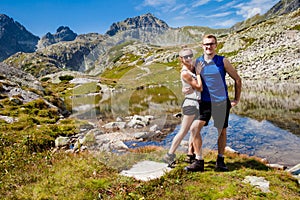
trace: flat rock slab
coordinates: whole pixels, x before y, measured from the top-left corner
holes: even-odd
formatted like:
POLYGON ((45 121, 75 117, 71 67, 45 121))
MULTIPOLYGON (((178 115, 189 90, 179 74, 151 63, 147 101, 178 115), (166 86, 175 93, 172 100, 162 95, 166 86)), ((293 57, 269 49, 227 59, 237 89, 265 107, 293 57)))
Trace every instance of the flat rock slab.
POLYGON ((120 174, 125 176, 132 177, 133 177, 138 180, 147 181, 158 178, 164 175, 165 173, 170 171, 172 169, 167 165, 169 164, 157 162, 146 160, 147 161, 143 161, 136 163, 138 164, 133 165, 131 169, 127 170, 123 170, 120 174))

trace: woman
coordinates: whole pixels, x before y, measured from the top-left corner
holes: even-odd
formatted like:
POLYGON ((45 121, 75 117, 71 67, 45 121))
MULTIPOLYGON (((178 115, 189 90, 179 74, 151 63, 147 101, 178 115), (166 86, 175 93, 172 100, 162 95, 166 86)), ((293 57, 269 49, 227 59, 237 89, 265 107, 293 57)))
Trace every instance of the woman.
POLYGON ((183 117, 180 130, 177 134, 173 139, 172 144, 167 154, 164 156, 163 161, 167 163, 170 168, 175 162, 176 155, 175 152, 183 138, 184 138, 190 129, 191 133, 191 137, 190 141, 192 141, 195 155, 196 155, 195 161, 190 165, 185 168, 185 170, 190 171, 204 171, 204 161, 201 154, 202 138, 201 140, 199 125, 200 121, 199 106, 199 102, 201 97, 202 85, 201 79, 199 73, 202 67, 202 63, 200 63, 196 70, 196 75, 191 71, 195 71, 193 63, 193 51, 189 48, 184 47, 179 53, 179 59, 181 63, 182 67, 181 72, 181 80, 184 87, 190 87, 194 89, 194 92, 185 95, 185 98, 182 104, 182 109, 183 117))

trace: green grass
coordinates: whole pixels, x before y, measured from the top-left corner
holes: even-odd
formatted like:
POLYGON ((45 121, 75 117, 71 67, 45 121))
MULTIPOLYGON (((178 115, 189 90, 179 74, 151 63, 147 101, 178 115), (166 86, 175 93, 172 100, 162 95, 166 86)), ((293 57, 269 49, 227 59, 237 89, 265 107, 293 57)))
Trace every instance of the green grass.
MULTIPOLYGON (((19 104, 2 95, 0 101, 0 114, 16 118, 19 120, 9 125, 4 120, 0 120, 0 199, 123 199, 226 199, 300 199, 299 195, 300 191, 298 183, 291 175, 284 171, 270 169, 256 158, 243 155, 226 154, 226 162, 229 168, 229 172, 222 173, 214 170, 216 152, 208 151, 204 154, 205 162, 205 173, 187 173, 183 169, 187 164, 183 162, 185 153, 179 152, 179 162, 174 169, 160 178, 146 182, 119 175, 120 170, 128 169, 138 161, 145 160, 160 161, 166 150, 159 148, 145 148, 122 154, 81 152, 73 154, 53 150, 55 138, 60 135, 65 136, 73 135, 79 132, 80 126, 87 123, 70 118, 60 119, 59 111, 55 108, 50 108, 41 98, 29 103, 19 104), (249 175, 265 177, 270 183, 270 193, 264 193, 257 188, 243 182, 244 178, 249 175)), ((150 72, 137 68, 124 65, 105 72, 102 77, 114 80, 116 87, 125 87, 130 94, 130 104, 134 105, 143 100, 143 96, 152 97, 154 102, 158 103, 180 99, 180 87, 175 87, 179 79, 178 62, 163 64, 154 64, 146 66, 150 72), (137 90, 139 86, 147 89, 137 90)), ((72 104, 78 103, 69 99, 70 96, 96 92, 100 89, 94 83, 86 84, 76 88, 66 80, 58 84, 53 84, 44 80, 45 91, 34 91, 61 109, 65 106, 71 110, 72 104)), ((85 101, 91 103, 100 100, 98 96, 85 101)), ((108 113, 111 108, 108 106, 104 108, 108 113)), ((140 58, 128 57, 129 60, 140 58)), ((79 96, 78 101, 82 102, 79 96)))
MULTIPOLYGON (((146 182, 119 175, 120 170, 128 169, 139 160, 150 160, 159 161, 166 150, 159 148, 140 149, 124 154, 116 154, 99 152, 95 154, 84 152, 69 154, 62 151, 53 151, 54 139, 60 135, 73 135, 78 131, 82 122, 71 119, 58 120, 58 112, 54 109, 50 109, 44 101, 40 99, 21 105, 16 104, 4 97, 1 101, 0 114, 18 118, 17 122, 9 124, 2 120, 0 122, 0 195, 1 199, 299 199, 300 190, 296 180, 291 175, 284 171, 271 170, 255 158, 242 155, 226 154, 226 161, 230 171, 225 173, 214 171, 216 152, 209 151, 204 154, 205 162, 205 173, 187 173, 183 169, 187 164, 183 162, 184 156, 182 152, 178 154, 179 162, 173 170, 160 178, 146 182), (265 177, 270 183, 270 193, 263 193, 257 188, 243 182, 244 178, 249 175, 265 177)), ((47 84, 53 91, 44 91, 49 98, 62 93, 67 96, 71 94, 65 88, 72 86, 66 83, 62 83, 55 85, 47 84)), ((143 83, 164 81, 165 75, 171 71, 161 71, 161 65, 155 65, 150 67, 152 71, 159 74, 158 79, 150 78, 141 79, 143 83)), ((167 96, 172 94, 165 87, 159 88, 159 92, 167 96)), ((151 93, 156 92, 157 88, 143 91, 151 93)))
MULTIPOLYGON (((229 172, 218 172, 214 170, 214 165, 216 152, 210 152, 205 155, 205 172, 201 173, 187 173, 182 169, 186 165, 183 161, 183 155, 179 156, 179 162, 173 170, 160 178, 146 182, 136 180, 132 178, 119 175, 120 169, 115 168, 122 162, 127 160, 127 166, 131 166, 137 157, 131 155, 140 155, 139 160, 146 159, 158 159, 166 151, 157 150, 152 152, 144 153, 127 154, 110 157, 110 159, 119 164, 103 163, 100 158, 106 155, 100 153, 96 156, 86 152, 75 154, 70 154, 59 152, 53 154, 49 154, 45 157, 38 154, 33 157, 34 163, 28 164, 25 168, 13 171, 19 176, 13 176, 10 173, 5 175, 5 182, 1 182, 0 194, 7 199, 101 199, 299 199, 299 187, 296 182, 287 172, 269 169, 255 158, 227 154, 227 164, 230 170, 229 172), (243 182, 244 178, 249 175, 256 176, 261 176, 270 182, 270 188, 271 192, 264 194, 261 190, 243 182)), ((126 168, 125 164, 120 168, 126 168)))

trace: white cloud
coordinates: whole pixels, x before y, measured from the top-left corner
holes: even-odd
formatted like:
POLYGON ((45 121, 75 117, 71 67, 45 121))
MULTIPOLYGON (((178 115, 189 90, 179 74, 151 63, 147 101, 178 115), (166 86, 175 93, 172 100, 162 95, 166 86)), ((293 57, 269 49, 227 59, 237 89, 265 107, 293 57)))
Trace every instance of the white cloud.
POLYGON ((199 15, 195 15, 194 18, 209 18, 207 19, 220 18, 225 17, 232 14, 232 12, 222 12, 224 13, 219 13, 211 15, 201 15, 203 14, 199 15))
POLYGON ((170 12, 174 12, 183 8, 187 6, 183 4, 179 4, 181 5, 178 5, 171 9, 170 12))
POLYGON ((176 0, 144 0, 143 5, 144 6, 149 6, 154 7, 163 6, 161 5, 165 6, 174 5, 176 2, 176 0))
POLYGON ((228 19, 230 20, 224 20, 226 21, 219 22, 213 25, 216 25, 214 26, 226 27, 230 27, 237 23, 237 21, 232 19, 228 19))
POLYGON ((181 20, 186 18, 183 16, 177 16, 172 19, 177 20, 181 20))
POLYGON ((224 17, 229 15, 233 13, 231 12, 222 12, 224 13, 220 13, 209 16, 211 17, 224 17))
POLYGON ((199 0, 193 4, 192 7, 198 7, 206 4, 211 1, 209 0, 199 0))
POLYGON ((232 6, 237 9, 236 14, 239 15, 243 16, 244 19, 247 19, 257 14, 263 14, 269 10, 272 6, 276 4, 279 0, 253 0, 251 1, 246 3, 242 3, 235 6, 232 6))
POLYGON ((187 5, 182 4, 184 5, 178 5, 176 4, 176 0, 144 0, 140 5, 135 8, 139 10, 146 8, 144 7, 151 7, 157 11, 158 12, 162 14, 164 13, 168 13, 173 12, 187 5))
POLYGON ((188 8, 184 8, 181 12, 180 10, 180 15, 185 15, 190 12, 190 9, 188 8))

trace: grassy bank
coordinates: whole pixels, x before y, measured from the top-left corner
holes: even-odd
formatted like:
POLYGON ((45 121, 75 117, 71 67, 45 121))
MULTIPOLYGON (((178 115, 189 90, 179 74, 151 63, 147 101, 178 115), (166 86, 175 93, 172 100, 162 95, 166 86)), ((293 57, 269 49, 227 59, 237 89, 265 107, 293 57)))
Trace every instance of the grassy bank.
MULTIPOLYGON (((227 154, 227 163, 229 168, 229 172, 218 172, 214 170, 216 152, 211 151, 205 155, 205 172, 201 173, 187 173, 182 169, 187 164, 183 162, 184 156, 179 157, 179 162, 173 170, 160 178, 146 182, 136 180, 132 178, 119 175, 120 170, 113 166, 105 164, 99 160, 100 153, 96 156, 88 152, 84 152, 76 154, 69 154, 58 151, 54 153, 46 152, 31 155, 32 161, 22 166, 22 168, 17 167, 1 175, 0 197, 7 199, 300 199, 299 194, 300 190, 296 180, 284 171, 274 170, 267 167, 257 159, 241 155, 227 154), (243 182, 244 178, 249 175, 263 177, 270 182, 270 193, 263 193, 261 190, 243 182)), ((129 154, 114 156, 114 163, 122 162, 131 158, 129 154)), ((140 152, 141 155, 146 154, 159 157, 165 150, 159 150, 157 151, 144 153, 140 152)))

